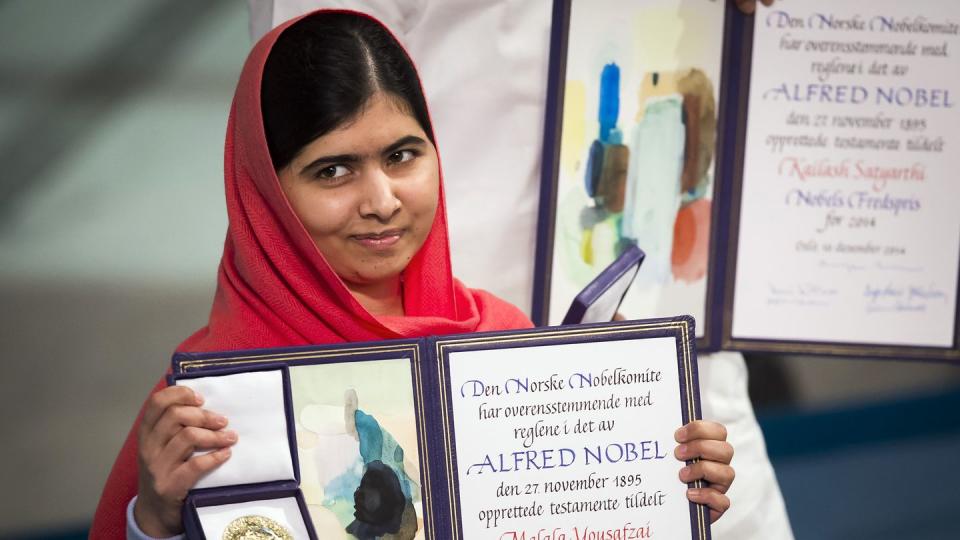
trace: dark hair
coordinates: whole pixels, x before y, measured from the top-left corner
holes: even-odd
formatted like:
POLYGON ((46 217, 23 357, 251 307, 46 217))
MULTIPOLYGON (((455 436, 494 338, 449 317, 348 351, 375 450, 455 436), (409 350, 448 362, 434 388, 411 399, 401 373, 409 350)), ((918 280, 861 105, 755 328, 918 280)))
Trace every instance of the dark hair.
POLYGON ((304 146, 355 117, 371 97, 380 90, 399 99, 398 104, 409 109, 433 143, 433 134, 419 80, 412 62, 402 47, 382 25, 362 15, 339 12, 330 12, 308 16, 284 30, 275 43, 265 64, 261 90, 261 104, 267 142, 274 167, 280 169, 287 165, 304 146))

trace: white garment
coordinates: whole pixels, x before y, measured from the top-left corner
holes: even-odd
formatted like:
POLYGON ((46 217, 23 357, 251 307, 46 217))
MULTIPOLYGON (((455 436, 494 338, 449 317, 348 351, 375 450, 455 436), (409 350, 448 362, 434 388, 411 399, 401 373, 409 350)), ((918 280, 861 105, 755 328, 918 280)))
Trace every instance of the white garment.
MULTIPOLYGON (((454 273, 470 286, 486 289, 529 312, 532 298, 541 155, 546 96, 552 2, 544 0, 251 0, 251 32, 256 39, 283 21, 319 8, 346 8, 369 13, 387 25, 406 48, 417 66, 427 97, 443 167, 454 273)), ((704 418, 725 423, 735 449, 734 466, 738 474, 730 493, 732 507, 712 528, 716 540, 793 539, 782 498, 748 396, 743 357, 735 352, 701 356, 699 364, 704 418)))
POLYGON ((728 429, 728 439, 735 451, 732 463, 737 476, 728 494, 732 507, 712 526, 713 540, 732 540, 751 539, 788 540, 793 538, 786 510, 773 468, 768 458, 765 443, 748 395, 748 375, 743 356, 736 351, 700 355, 698 363, 703 418, 721 423, 728 429))
POLYGON ((126 540, 184 540, 185 535, 181 534, 169 537, 159 538, 150 536, 142 532, 137 523, 134 514, 134 509, 138 496, 134 496, 128 504, 126 514, 126 521, 127 525, 126 532, 126 540))

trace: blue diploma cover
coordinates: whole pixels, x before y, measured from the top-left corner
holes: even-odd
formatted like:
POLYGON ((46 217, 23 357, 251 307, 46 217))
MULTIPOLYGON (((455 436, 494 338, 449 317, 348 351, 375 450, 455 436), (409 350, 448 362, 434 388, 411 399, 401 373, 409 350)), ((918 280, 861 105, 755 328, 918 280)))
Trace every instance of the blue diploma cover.
POLYGON ((563 320, 564 325, 583 323, 606 322, 612 320, 637 274, 645 257, 644 252, 635 246, 630 246, 593 280, 574 299, 563 320))

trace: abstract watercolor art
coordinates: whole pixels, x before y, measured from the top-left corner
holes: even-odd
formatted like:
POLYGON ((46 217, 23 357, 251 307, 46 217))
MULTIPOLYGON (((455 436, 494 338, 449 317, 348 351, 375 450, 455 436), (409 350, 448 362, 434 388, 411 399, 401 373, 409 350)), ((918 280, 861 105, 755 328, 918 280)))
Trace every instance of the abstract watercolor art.
POLYGON ((301 476, 301 487, 318 536, 325 539, 362 540, 411 540, 423 538, 423 508, 420 490, 419 450, 410 363, 406 359, 300 366, 290 369, 301 476))
MULTIPOLYGON (((713 201, 724 5, 710 0, 652 0, 632 1, 570 1, 564 70, 560 82, 562 99, 555 176, 545 179, 555 194, 550 262, 547 323, 558 324, 573 297, 629 245, 638 245, 648 256, 620 311, 630 319, 688 313, 701 320, 705 314, 713 201)), ((547 144, 556 134, 546 133, 547 144)))

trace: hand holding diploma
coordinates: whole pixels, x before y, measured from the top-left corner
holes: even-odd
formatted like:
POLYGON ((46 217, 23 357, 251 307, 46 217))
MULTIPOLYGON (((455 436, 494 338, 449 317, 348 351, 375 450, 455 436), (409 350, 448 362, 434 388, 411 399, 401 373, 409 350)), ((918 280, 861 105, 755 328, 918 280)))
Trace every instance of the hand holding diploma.
MULTIPOLYGON (((755 12, 756 8, 757 0, 734 0, 738 8, 741 11, 746 14, 751 14, 755 12)), ((773 0, 759 0, 762 4, 769 7, 773 4, 773 0)))
POLYGON ((697 420, 689 423, 677 430, 675 437, 679 444, 675 450, 675 458, 684 461, 697 459, 698 461, 682 468, 679 474, 680 480, 686 483, 702 480, 706 483, 706 487, 688 489, 687 496, 690 501, 705 505, 710 508, 710 517, 711 523, 719 519, 730 506, 730 501, 726 494, 735 478, 735 471, 730 465, 734 452, 732 445, 726 441, 727 431, 722 424, 701 420, 697 420))
POLYGON ((229 421, 224 417, 201 407, 204 398, 191 389, 183 386, 170 386, 152 395, 147 401, 138 433, 139 488, 134 515, 140 530, 153 537, 168 537, 182 532, 181 508, 188 491, 205 475, 223 464, 231 455, 230 447, 237 441, 237 433, 225 429, 229 421), (215 450, 209 453, 194 455, 199 450, 215 450))
MULTIPOLYGON (((690 501, 708 506, 710 510, 710 523, 716 522, 730 506, 730 500, 726 495, 735 477, 735 471, 730 465, 734 452, 732 445, 726 441, 727 432, 724 425, 714 422, 697 420, 687 424, 676 431, 675 438, 679 444, 675 450, 676 459, 683 461, 698 459, 700 460, 681 469, 679 474, 680 480, 686 483, 702 480, 708 484, 705 488, 690 488, 686 495, 690 501)), ((623 314, 616 312, 613 321, 627 320, 623 314)))

